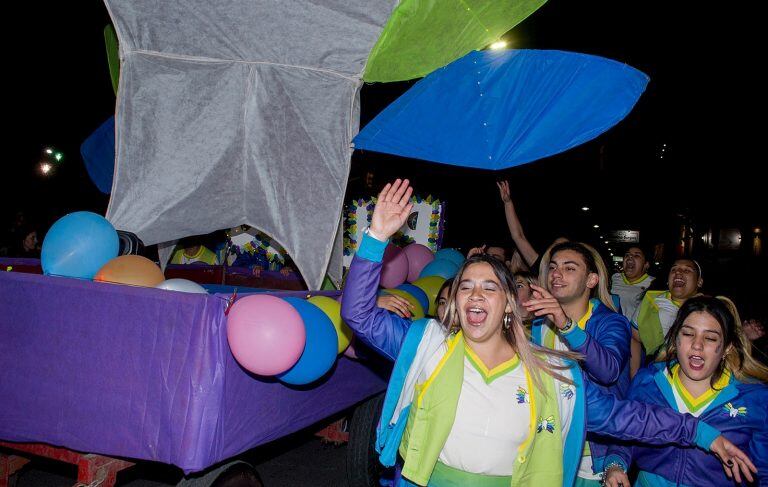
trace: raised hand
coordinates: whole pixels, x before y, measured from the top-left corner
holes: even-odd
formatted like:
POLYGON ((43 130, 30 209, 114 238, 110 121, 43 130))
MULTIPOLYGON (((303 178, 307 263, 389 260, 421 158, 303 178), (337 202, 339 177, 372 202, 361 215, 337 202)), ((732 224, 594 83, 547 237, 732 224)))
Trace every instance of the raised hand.
POLYGON ((716 438, 709 447, 711 452, 715 454, 722 463, 726 474, 730 478, 735 479, 737 483, 742 484, 742 474, 750 483, 754 481, 752 474, 758 471, 748 456, 732 443, 721 435, 716 438))
POLYGON ((500 197, 505 204, 511 202, 511 198, 509 185, 508 181, 500 181, 496 183, 499 190, 500 197))
POLYGON ((413 205, 410 201, 412 190, 407 179, 403 180, 397 178, 394 183, 388 183, 379 194, 377 202, 373 212, 370 228, 371 235, 382 240, 388 239, 393 235, 404 225, 411 211, 413 205))
POLYGON ((486 252, 486 248, 487 246, 485 244, 480 247, 475 247, 471 248, 467 254, 466 258, 470 258, 474 255, 480 254, 484 254, 486 252))
POLYGON ((566 325, 568 318, 560 304, 547 290, 537 285, 531 284, 532 294, 532 299, 521 304, 536 316, 541 316, 548 315, 553 323, 561 330, 566 325))

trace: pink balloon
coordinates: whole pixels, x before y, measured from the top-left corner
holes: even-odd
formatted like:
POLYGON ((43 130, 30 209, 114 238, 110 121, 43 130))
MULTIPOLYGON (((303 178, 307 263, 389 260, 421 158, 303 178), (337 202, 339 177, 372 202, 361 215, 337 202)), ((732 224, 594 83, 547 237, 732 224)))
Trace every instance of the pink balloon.
POLYGON ((407 279, 408 282, 412 282, 418 279, 423 268, 435 258, 433 252, 427 247, 418 243, 411 243, 404 248, 403 251, 407 256, 409 264, 407 279))
POLYGON ((284 300, 270 295, 263 294, 245 296, 234 303, 230 310, 227 321, 227 336, 229 345, 233 355, 239 364, 252 373, 264 376, 277 375, 290 369, 298 360, 303 352, 306 339, 306 332, 302 318, 295 308, 284 300))
POLYGON ((408 275, 409 264, 407 255, 397 246, 390 244, 386 247, 383 259, 383 264, 380 281, 380 285, 385 288, 394 288, 404 283, 408 275))

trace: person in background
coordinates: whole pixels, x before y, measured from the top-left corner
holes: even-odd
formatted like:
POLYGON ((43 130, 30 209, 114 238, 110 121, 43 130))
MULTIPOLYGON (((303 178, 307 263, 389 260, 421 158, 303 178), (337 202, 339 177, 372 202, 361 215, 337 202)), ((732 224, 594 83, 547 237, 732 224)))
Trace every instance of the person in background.
POLYGON ((12 238, 15 239, 11 241, 8 253, 10 257, 33 258, 40 258, 40 253, 41 249, 39 240, 37 230, 31 226, 25 224, 15 230, 12 238))
POLYGON ((627 248, 622 263, 622 272, 613 274, 611 281, 611 292, 619 297, 622 313, 629 320, 633 327, 632 332, 633 336, 630 366, 630 375, 634 376, 641 364, 643 354, 641 342, 637 329, 636 317, 639 306, 647 290, 654 281, 654 277, 647 274, 650 265, 647 254, 641 247, 634 245, 627 248))
MULTIPOLYGON (((638 309, 636 318, 637 330, 634 340, 639 338, 645 353, 648 357, 655 354, 664 342, 667 333, 674 322, 680 307, 688 299, 698 294, 703 284, 702 270, 698 262, 690 258, 678 258, 674 263, 669 272, 667 281, 668 291, 647 291, 638 309)), ((640 364, 643 358, 634 357, 632 362, 640 364)), ((636 344, 632 350, 641 350, 636 344)))
POLYGON ((217 254, 212 251, 198 241, 196 237, 190 237, 181 240, 177 245, 172 255, 170 264, 194 264, 219 265, 219 260, 217 254))

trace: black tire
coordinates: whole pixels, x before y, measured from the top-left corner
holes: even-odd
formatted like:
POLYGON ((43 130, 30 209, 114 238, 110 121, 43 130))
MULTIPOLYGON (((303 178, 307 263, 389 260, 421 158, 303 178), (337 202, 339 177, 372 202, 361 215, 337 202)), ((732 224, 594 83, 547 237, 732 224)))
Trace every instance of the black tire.
POLYGON ((198 476, 192 476, 184 478, 178 483, 176 487, 262 487, 264 485, 253 466, 243 461, 235 461, 220 466, 204 473, 198 476))
POLYGON ((211 487, 262 487, 264 485, 255 469, 249 464, 242 462, 234 465, 221 474, 211 483, 211 487))
POLYGON ((347 447, 347 478, 349 487, 373 487, 379 485, 379 478, 384 469, 378 461, 378 455, 375 450, 376 429, 381 412, 384 398, 383 393, 369 399, 357 406, 353 413, 349 425, 349 441, 347 447))

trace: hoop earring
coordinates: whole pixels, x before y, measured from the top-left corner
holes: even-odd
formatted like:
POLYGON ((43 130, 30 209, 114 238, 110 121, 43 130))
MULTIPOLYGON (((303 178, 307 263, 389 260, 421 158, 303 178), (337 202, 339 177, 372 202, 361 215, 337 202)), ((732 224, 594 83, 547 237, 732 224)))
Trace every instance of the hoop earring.
POLYGON ((503 319, 502 325, 504 329, 508 331, 510 329, 511 325, 512 318, 511 317, 511 313, 505 313, 503 319))

